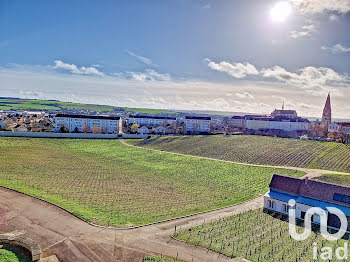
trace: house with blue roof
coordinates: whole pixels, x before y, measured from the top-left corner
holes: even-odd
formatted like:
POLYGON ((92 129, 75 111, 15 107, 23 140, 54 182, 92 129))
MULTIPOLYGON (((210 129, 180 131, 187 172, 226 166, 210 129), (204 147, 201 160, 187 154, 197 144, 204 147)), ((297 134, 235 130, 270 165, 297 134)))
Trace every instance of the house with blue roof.
MULTIPOLYGON (((318 207, 324 209, 328 216, 328 226, 336 228, 340 228, 340 220, 336 215, 329 213, 326 208, 329 207, 335 207, 341 210, 348 217, 348 230, 350 230, 350 187, 338 185, 330 183, 315 180, 311 180, 307 178, 302 179, 298 178, 279 175, 274 175, 270 184, 270 190, 264 197, 264 210, 272 212, 280 213, 284 215, 288 215, 290 206, 288 205, 288 201, 292 199, 296 201, 295 209, 296 213, 296 218, 303 220, 308 209, 312 207, 318 207)), ((318 224, 320 223, 320 219, 318 215, 314 215, 312 218, 312 222, 318 224)))

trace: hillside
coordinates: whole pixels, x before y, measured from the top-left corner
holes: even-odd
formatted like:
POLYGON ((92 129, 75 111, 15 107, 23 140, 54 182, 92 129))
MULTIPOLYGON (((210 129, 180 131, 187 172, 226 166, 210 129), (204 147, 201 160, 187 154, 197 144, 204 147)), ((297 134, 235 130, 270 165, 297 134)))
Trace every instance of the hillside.
POLYGON ((256 136, 186 136, 184 137, 170 137, 149 139, 138 141, 131 141, 134 145, 150 147, 151 148, 194 155, 209 157, 239 162, 257 164, 303 167, 350 172, 350 145, 346 145, 338 143, 312 141, 256 136))
POLYGON ((64 102, 53 100, 38 100, 28 99, 6 98, 0 98, 0 110, 52 110, 75 109, 81 110, 104 111, 111 111, 116 110, 133 112, 138 113, 149 113, 153 114, 168 113, 175 113, 173 112, 164 110, 136 108, 118 107, 109 106, 105 105, 87 104, 64 102))

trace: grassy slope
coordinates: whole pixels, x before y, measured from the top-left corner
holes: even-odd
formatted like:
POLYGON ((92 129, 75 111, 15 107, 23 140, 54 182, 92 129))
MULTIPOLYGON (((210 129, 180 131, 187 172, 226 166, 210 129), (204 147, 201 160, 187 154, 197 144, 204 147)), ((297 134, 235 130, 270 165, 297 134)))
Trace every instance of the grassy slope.
MULTIPOLYGON (((117 107, 100 105, 86 104, 75 103, 55 101, 40 100, 22 99, 0 99, 0 110, 49 110, 72 109, 90 110, 97 111, 112 111, 118 108, 117 107)), ((123 108, 123 109, 137 113, 149 113, 153 114, 168 113, 175 113, 169 111, 153 109, 131 108, 123 108)))
POLYGON ((0 184, 12 188, 40 197, 62 206, 82 217, 92 222, 105 225, 122 226, 126 224, 138 225, 189 214, 214 208, 226 206, 247 200, 267 191, 271 177, 275 173, 297 176, 303 176, 302 172, 280 169, 251 167, 181 156, 176 156, 159 152, 150 152, 145 150, 126 147, 117 141, 96 140, 42 139, 18 138, 0 138, 0 184))
POLYGON ((326 174, 322 176, 315 179, 322 181, 337 184, 348 186, 350 187, 350 175, 332 174, 326 174))
MULTIPOLYGON (((317 243, 318 251, 324 246, 330 247, 334 249, 335 246, 344 246, 344 242, 349 242, 343 239, 338 242, 332 242, 324 240, 320 233, 316 234, 312 232, 309 238, 303 241, 296 241, 291 239, 288 228, 290 223, 273 217, 263 212, 259 209, 219 220, 175 233, 173 237, 191 244, 201 246, 231 257, 242 257, 252 261, 270 262, 275 261, 313 261, 313 243, 317 243)), ((299 230, 303 230, 300 226, 299 230)))
POLYGON ((350 172, 350 145, 336 143, 312 141, 256 136, 186 136, 184 137, 174 137, 150 139, 130 142, 136 145, 145 146, 158 149, 189 154, 247 163, 274 165, 281 165, 314 168, 350 172))

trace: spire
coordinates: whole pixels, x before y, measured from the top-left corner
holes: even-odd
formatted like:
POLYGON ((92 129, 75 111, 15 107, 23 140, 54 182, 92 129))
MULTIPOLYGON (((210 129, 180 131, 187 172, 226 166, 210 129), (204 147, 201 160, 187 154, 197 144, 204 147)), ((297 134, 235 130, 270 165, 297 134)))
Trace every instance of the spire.
POLYGON ((330 92, 329 92, 327 97, 325 105, 323 110, 322 121, 322 125, 326 127, 328 127, 331 123, 332 110, 331 107, 331 101, 330 92))
POLYGON ((284 102, 283 100, 282 109, 283 111, 284 109, 284 102))

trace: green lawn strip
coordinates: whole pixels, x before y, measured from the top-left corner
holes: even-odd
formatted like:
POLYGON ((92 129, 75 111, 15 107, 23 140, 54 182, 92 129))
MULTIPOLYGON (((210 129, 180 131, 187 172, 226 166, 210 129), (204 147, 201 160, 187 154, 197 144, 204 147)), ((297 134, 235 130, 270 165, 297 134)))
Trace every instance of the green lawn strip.
POLYGON ((5 244, 0 242, 0 243, 2 246, 2 248, 0 250, 0 262, 30 262, 31 260, 31 256, 30 252, 21 247, 15 245, 5 244))
POLYGON ((325 174, 319 177, 316 177, 315 179, 326 182, 342 185, 346 186, 350 186, 350 175, 334 174, 325 174))
MULTIPOLYGON (((289 234, 289 224, 287 220, 282 220, 262 212, 262 210, 258 209, 218 220, 185 230, 174 233, 173 237, 193 245, 200 246, 233 258, 245 258, 251 261, 262 261, 266 262, 273 261, 313 261, 313 244, 315 241, 318 245, 318 250, 325 246, 333 248, 344 245, 348 240, 349 236, 345 236, 345 238, 338 241, 327 241, 318 233, 312 232, 310 237, 304 241, 296 241, 291 238, 289 234)), ((302 232, 303 228, 299 226, 298 231, 302 232)))
POLYGON ((47 139, 17 138, 0 138, 0 184, 39 197, 43 194, 44 199, 59 205, 91 222, 103 225, 120 226, 140 225, 236 204, 255 197, 268 191, 268 186, 272 175, 276 173, 300 177, 306 173, 286 169, 251 167, 216 161, 183 156, 177 156, 165 153, 132 148, 122 145, 119 141, 101 140, 47 139))

